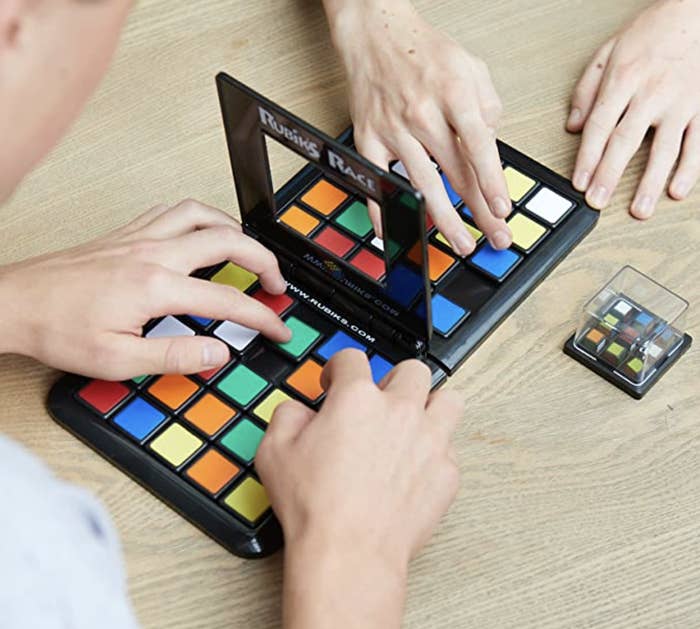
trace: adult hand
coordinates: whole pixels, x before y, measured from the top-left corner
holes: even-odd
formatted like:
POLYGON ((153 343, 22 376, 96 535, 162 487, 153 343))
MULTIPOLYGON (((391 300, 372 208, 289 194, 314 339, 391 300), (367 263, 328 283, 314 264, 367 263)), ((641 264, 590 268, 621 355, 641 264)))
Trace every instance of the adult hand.
POLYGON ((291 333, 271 309, 233 288, 190 277, 190 272, 228 259, 259 275, 263 287, 270 293, 280 294, 287 288, 274 255, 254 240, 244 235, 239 224, 224 212, 187 199, 173 208, 160 204, 124 227, 92 242, 72 249, 27 260, 0 269, 0 293, 6 330, 0 350, 26 354, 56 368, 101 378, 119 380, 147 373, 190 373, 223 365, 229 358, 228 348, 222 341, 203 336, 151 339, 141 338, 142 326, 153 318, 170 314, 186 314, 234 321, 259 330, 275 341, 287 341, 291 333))
POLYGON ((575 89, 567 128, 573 132, 584 131, 573 178, 575 188, 585 192, 588 204, 601 209, 607 206, 625 169, 651 127, 655 130, 650 156, 630 209, 631 214, 640 219, 649 218, 653 213, 676 161, 680 160, 668 187, 669 196, 678 200, 685 199, 694 186, 700 173, 700 28, 700 1, 663 0, 654 4, 610 40, 597 52, 575 89))
MULTIPOLYGON (((358 150, 371 161, 386 169, 392 159, 401 159, 408 172, 412 184, 425 195, 428 209, 436 225, 459 255, 469 255, 476 245, 450 202, 440 176, 429 159, 431 154, 442 167, 453 187, 473 213, 477 224, 495 248, 507 248, 513 238, 504 220, 512 209, 495 139, 502 108, 486 65, 445 35, 431 27, 406 0, 324 0, 334 41, 346 68, 350 89, 350 109, 355 128, 355 140, 358 150)), ((370 217, 377 233, 381 234, 380 214, 377 205, 370 202, 370 217)))
POLYGON ((395 621, 400 618, 408 562, 424 546, 454 498, 458 487, 458 471, 451 439, 464 405, 451 391, 430 392, 430 371, 419 361, 401 362, 378 386, 373 383, 366 355, 356 350, 348 350, 333 357, 322 374, 327 396, 318 414, 297 402, 286 402, 278 408, 258 452, 256 465, 284 531, 287 551, 285 582, 285 627, 380 627, 399 626, 395 621))

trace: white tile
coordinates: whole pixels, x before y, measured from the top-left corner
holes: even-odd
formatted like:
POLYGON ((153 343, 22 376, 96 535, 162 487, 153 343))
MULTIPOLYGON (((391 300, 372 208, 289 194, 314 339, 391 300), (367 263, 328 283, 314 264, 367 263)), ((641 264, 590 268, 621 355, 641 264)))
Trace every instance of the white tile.
POLYGON ((651 358, 655 360, 659 358, 663 354, 663 349, 654 343, 652 342, 646 347, 646 352, 651 358))
POLYGON ((195 332, 173 316, 167 316, 146 334, 146 338, 161 338, 187 336, 194 336, 195 332))
POLYGON ((571 208, 573 203, 567 199, 559 195, 547 188, 542 188, 526 205, 527 210, 549 223, 553 225, 557 223, 571 208))
POLYGON ((396 174, 408 180, 409 176, 407 171, 405 167, 401 161, 399 161, 392 165, 391 170, 396 174))
POLYGON ((376 236, 372 239, 371 244, 372 246, 380 250, 380 251, 384 251, 384 243, 383 239, 382 239, 377 236, 376 236))
POLYGON ((623 300, 619 300, 615 305, 613 309, 623 317, 624 317, 631 311, 632 307, 629 303, 623 300))
POLYGON ((225 321, 215 329, 214 334, 216 336, 238 351, 242 351, 250 345, 260 332, 231 321, 225 321))

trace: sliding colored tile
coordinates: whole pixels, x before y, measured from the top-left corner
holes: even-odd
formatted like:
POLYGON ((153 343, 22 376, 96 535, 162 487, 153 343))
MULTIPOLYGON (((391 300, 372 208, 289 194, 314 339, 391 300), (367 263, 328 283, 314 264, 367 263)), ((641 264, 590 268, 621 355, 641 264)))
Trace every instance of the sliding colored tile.
POLYGON ((626 362, 623 368, 623 373, 632 380, 636 382, 640 381, 642 376, 642 372, 644 368, 644 363, 639 357, 635 357, 626 362))
POLYGON ((297 360, 307 353, 322 335, 314 328, 295 317, 291 315, 285 322, 286 326, 291 330, 292 334, 291 340, 285 343, 277 344, 279 348, 297 360))
POLYGON ((204 380, 205 382, 209 382, 215 378, 224 368, 232 365, 228 364, 230 365, 225 365, 211 369, 199 372, 198 376, 204 380))
MULTIPOLYGON (((437 294, 432 296, 431 301, 431 308, 433 329, 442 335, 447 336, 468 316, 469 312, 441 295, 437 294)), ((425 318, 426 314, 424 303, 420 303, 415 311, 421 317, 425 318)))
POLYGON ((370 244, 381 252, 385 252, 385 248, 388 248, 388 254, 390 259, 393 260, 400 252, 401 248, 399 244, 393 240, 389 240, 388 246, 386 245, 384 240, 376 236, 371 240, 370 244))
POLYGON ((312 359, 308 359, 294 372, 286 379, 286 384, 304 398, 313 403, 319 400, 322 396, 324 392, 320 381, 322 370, 321 365, 312 359))
POLYGON ((306 237, 320 224, 320 220, 319 220, 297 206, 292 206, 279 218, 280 222, 293 229, 306 237))
POLYGON ((485 243, 469 260, 475 266, 495 279, 501 281, 515 268, 522 258, 520 255, 511 250, 494 250, 489 243, 485 243))
POLYGON ((388 296, 398 303, 405 307, 409 307, 415 299, 424 289, 422 277, 416 272, 402 264, 396 265, 387 278, 387 292, 388 296))
POLYGON ((345 349, 356 349, 365 352, 367 351, 367 347, 346 333, 338 330, 332 337, 317 350, 317 354, 326 361, 330 360, 333 355, 345 349))
POLYGON ((141 384, 149 378, 149 376, 147 375, 140 375, 142 376, 138 376, 131 379, 136 385, 140 385, 141 384))
POLYGON ((261 441, 264 436, 265 432, 248 419, 244 418, 225 433, 220 440, 221 446, 225 448, 241 460, 248 464, 252 462, 256 454, 261 441))
POLYGON ((542 188, 528 201, 525 207, 529 212, 553 226, 557 225, 568 213, 574 206, 573 202, 555 193, 547 188, 542 188))
POLYGON ((641 334, 647 334, 653 327, 655 323, 655 319, 648 313, 642 310, 637 316, 632 323, 632 326, 636 328, 641 334))
POLYGON ((189 379, 182 375, 171 374, 162 376, 155 381, 148 389, 148 393, 165 405, 173 410, 179 408, 199 390, 199 386, 189 379))
POLYGON ((213 319, 191 315, 188 317, 200 325, 205 328, 209 326, 213 321, 213 319))
POLYGON ((520 172, 509 166, 504 169, 505 179, 512 202, 519 202, 535 187, 536 183, 534 180, 520 172))
POLYGON ((238 323, 230 321, 224 321, 214 329, 214 335, 218 338, 222 340, 234 349, 241 352, 248 348, 255 339, 259 336, 260 332, 242 325, 238 323))
POLYGON ((378 384, 393 368, 395 365, 376 353, 370 360, 369 363, 373 381, 378 384))
POLYGON ((241 291, 246 291, 258 280, 257 276, 249 271, 231 263, 227 263, 224 267, 215 274, 210 280, 216 283, 226 285, 236 288, 241 291))
POLYGON ((121 383, 98 380, 93 380, 79 392, 78 396, 103 415, 107 414, 128 396, 130 389, 121 383))
POLYGON ((604 331, 597 328, 593 328, 587 332, 580 342, 583 347, 592 354, 597 355, 603 348, 609 336, 604 331))
MULTIPOLYGON (((467 230, 474 239, 477 245, 483 240, 484 234, 480 230, 473 226, 468 223, 464 222, 463 224, 467 230)), ((451 249, 452 248, 449 242, 445 236, 439 231, 435 236, 436 240, 445 246, 451 249)))
POLYGON ((460 196, 454 189, 450 182, 445 173, 442 173, 441 176, 445 190, 450 201, 455 208, 463 202, 460 196))
POLYGON ((333 213, 348 197, 346 193, 326 180, 320 180, 309 190, 301 197, 301 201, 321 214, 327 216, 333 213))
POLYGON ((363 203, 355 200, 348 208, 343 211, 335 218, 335 222, 353 234, 360 238, 366 237, 372 229, 372 225, 369 218, 367 206, 363 203))
POLYGON ((141 398, 136 398, 115 415, 114 419, 114 423, 140 442, 155 430, 165 421, 166 417, 162 412, 141 398))
POLYGON ((325 228, 313 239, 315 243, 339 257, 343 257, 355 246, 355 242, 332 227, 329 226, 325 228))
POLYGON ((407 180, 411 179, 404 165, 400 160, 391 165, 391 171, 407 180))
POLYGON ((189 336, 194 336, 195 332, 179 320, 172 316, 166 316, 150 330, 145 335, 146 338, 163 338, 189 336))
POLYGON ((623 320, 630 314, 634 311, 634 307, 625 300, 619 299, 615 304, 611 310, 612 313, 620 319, 623 320))
POLYGON ((459 208, 459 212, 461 213, 463 217, 473 220, 473 215, 470 209, 465 205, 464 205, 459 208))
POLYGON ((626 353, 626 348, 620 342, 612 341, 601 355, 602 359, 613 367, 617 367, 622 361, 626 353))
POLYGON ((210 393, 206 393, 189 408, 184 414, 184 418, 199 429, 208 436, 212 436, 215 434, 237 415, 237 411, 210 393))
POLYGON ((370 277, 375 280, 380 280, 385 274, 385 267, 384 260, 369 251, 368 249, 362 248, 350 261, 351 265, 370 277))
POLYGON ((240 469, 237 465, 212 448, 210 448, 186 470, 185 475, 191 479, 210 494, 215 495, 237 475, 240 469))
POLYGON ((216 389, 227 396, 240 406, 245 407, 255 400, 269 385, 268 381, 257 374, 244 365, 238 365, 229 373, 216 384, 216 389))
POLYGON ((255 416, 269 424, 270 421, 277 407, 284 402, 292 399, 291 397, 279 389, 275 389, 268 395, 255 407, 254 412, 255 416))
POLYGON ((253 525, 259 520, 270 507, 270 503, 264 488, 254 477, 248 476, 232 491, 224 498, 224 504, 240 516, 253 525))
POLYGON ((173 423, 151 442, 149 447, 174 467, 178 467, 190 458, 203 445, 203 441, 179 423, 173 423))
POLYGON ((507 222, 513 236, 513 243, 526 253, 532 251, 543 239, 547 235, 548 231, 545 227, 527 217, 521 213, 515 213, 507 222))
POLYGON ((620 322, 620 319, 615 316, 611 313, 607 313, 603 318, 602 323, 603 327, 611 330, 615 329, 620 322))
POLYGON ((281 316, 294 304, 294 300, 288 295, 286 293, 281 295, 273 295, 262 289, 260 289, 252 295, 253 298, 267 306, 279 316, 281 316))
POLYGON ((620 338, 624 341, 629 345, 635 344, 640 337, 638 331, 634 327, 630 326, 625 326, 620 333, 620 338))

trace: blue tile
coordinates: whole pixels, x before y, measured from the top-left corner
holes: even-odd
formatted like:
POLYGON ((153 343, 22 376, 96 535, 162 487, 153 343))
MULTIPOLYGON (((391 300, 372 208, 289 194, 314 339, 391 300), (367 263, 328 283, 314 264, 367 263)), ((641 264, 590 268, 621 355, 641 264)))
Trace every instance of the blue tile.
POLYGON ((415 298, 425 288, 420 275, 404 265, 399 264, 391 271, 387 277, 387 292, 388 296, 398 303, 405 307, 409 307, 415 298))
POLYGON ((338 331, 325 343, 318 349, 318 355, 326 360, 330 360, 331 357, 342 350, 352 348, 366 352, 367 348, 362 344, 342 331, 338 331))
MULTIPOLYGON (((469 312, 441 295, 434 295, 431 300, 432 320, 433 328, 441 334, 448 335, 453 329, 469 312)), ((416 308, 416 312, 420 317, 425 317, 425 307, 423 302, 416 308)))
POLYGON ((502 279, 517 263, 521 259, 520 255, 509 249, 503 250, 494 250, 489 243, 485 243, 470 260, 476 266, 497 279, 502 279))
POLYGON ((470 209, 465 205, 463 205, 459 210, 464 217, 467 217, 473 219, 473 215, 470 209))
POLYGON ((394 365, 379 355, 374 355, 369 362, 373 379, 375 383, 379 383, 384 377, 388 373, 393 369, 394 365))
POLYGON ((167 418, 164 414, 141 398, 137 398, 115 416, 115 423, 138 440, 141 441, 158 427, 167 418))
POLYGON ((454 207, 458 206, 462 201, 462 200, 458 193, 454 190, 445 173, 442 173, 441 177, 446 191, 449 199, 454 207))
POLYGON ((636 320, 639 324, 643 326, 647 326, 653 321, 653 317, 651 317, 648 313, 644 312, 640 312, 636 319, 636 320))
POLYGON ((203 327, 206 327, 211 324, 213 320, 207 318, 190 315, 189 316, 190 318, 199 324, 203 327))

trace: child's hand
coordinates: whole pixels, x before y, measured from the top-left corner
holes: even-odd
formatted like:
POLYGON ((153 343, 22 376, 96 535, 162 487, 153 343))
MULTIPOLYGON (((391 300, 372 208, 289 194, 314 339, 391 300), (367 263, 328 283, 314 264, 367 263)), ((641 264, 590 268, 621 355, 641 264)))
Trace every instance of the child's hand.
POLYGON ((56 368, 96 377, 118 380, 150 373, 191 373, 222 365, 230 358, 227 346, 219 340, 202 336, 155 339, 141 339, 142 327, 152 318, 169 314, 188 314, 219 319, 229 319, 259 330, 275 341, 288 341, 290 332, 271 309, 230 287, 188 277, 195 269, 230 260, 259 275, 265 290, 277 294, 284 292, 286 285, 273 254, 242 233, 240 225, 225 213, 189 199, 174 207, 157 206, 126 226, 104 237, 73 249, 28 260, 0 269, 0 298, 4 328, 0 350, 29 355, 56 368))
MULTIPOLYGON (((405 0, 325 0, 334 39, 347 71, 350 86, 350 105, 357 149, 371 161, 385 168, 391 159, 400 159, 406 167, 413 185, 425 195, 428 209, 436 224, 458 254, 467 255, 473 251, 475 243, 452 206, 440 177, 428 158, 430 154, 442 166, 454 188, 472 211, 477 223, 496 248, 507 248, 513 238, 503 218, 511 212, 511 205, 495 140, 495 133, 501 113, 501 104, 485 64, 425 22, 405 0)), ((381 234, 380 214, 376 204, 370 203, 370 216, 377 232, 381 234)))
POLYGON ((593 207, 604 208, 608 203, 629 161, 639 148, 648 130, 654 127, 655 135, 646 171, 638 187, 630 212, 637 218, 644 219, 652 215, 679 154, 680 161, 668 188, 669 196, 679 200, 685 198, 694 186, 700 173, 700 21, 700 3, 696 0, 664 0, 655 4, 600 49, 582 77, 574 93, 568 129, 576 133, 583 129, 583 136, 573 179, 575 187, 586 192, 586 198, 593 207))
POLYGON ((277 409, 257 454, 256 465, 284 531, 287 548, 285 583, 285 627, 375 627, 399 626, 393 621, 400 612, 403 588, 408 562, 425 545, 458 491, 458 471, 451 439, 464 405, 451 391, 430 392, 430 371, 419 361, 402 362, 377 386, 373 383, 366 355, 356 350, 346 350, 333 357, 323 372, 323 384, 328 393, 321 410, 317 414, 297 402, 286 402, 277 409))

